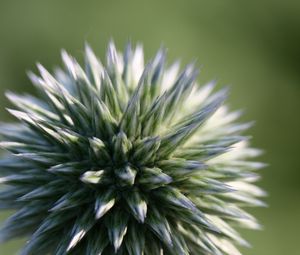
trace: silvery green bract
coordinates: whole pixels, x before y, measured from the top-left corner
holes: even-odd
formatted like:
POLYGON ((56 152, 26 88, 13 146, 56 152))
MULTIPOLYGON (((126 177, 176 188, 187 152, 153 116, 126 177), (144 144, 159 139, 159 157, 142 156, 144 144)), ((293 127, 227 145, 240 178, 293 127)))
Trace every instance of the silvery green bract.
POLYGON ((85 51, 85 66, 80 66, 77 61, 63 50, 62 57, 65 69, 57 69, 53 76, 38 63, 40 77, 30 72, 29 76, 39 93, 39 97, 7 93, 8 97, 18 110, 9 110, 20 122, 11 124, 1 123, 1 146, 8 151, 0 160, 0 208, 16 210, 2 225, 0 238, 2 242, 13 238, 26 236, 28 240, 19 254, 25 255, 64 254, 109 255, 113 254, 136 255, 219 255, 223 254, 236 255, 240 254, 235 245, 249 245, 233 227, 259 228, 257 221, 241 208, 248 206, 264 206, 259 197, 266 195, 254 183, 259 177, 256 172, 263 164, 248 160, 260 154, 259 150, 247 147, 249 138, 242 134, 252 123, 236 123, 241 111, 231 112, 224 104, 226 89, 213 93, 214 82, 201 86, 194 82, 198 72, 193 65, 188 65, 180 73, 178 61, 170 66, 165 63, 165 50, 160 50, 150 62, 144 65, 143 49, 139 44, 134 48, 129 44, 122 55, 111 42, 107 51, 106 64, 101 63, 87 44, 85 51))

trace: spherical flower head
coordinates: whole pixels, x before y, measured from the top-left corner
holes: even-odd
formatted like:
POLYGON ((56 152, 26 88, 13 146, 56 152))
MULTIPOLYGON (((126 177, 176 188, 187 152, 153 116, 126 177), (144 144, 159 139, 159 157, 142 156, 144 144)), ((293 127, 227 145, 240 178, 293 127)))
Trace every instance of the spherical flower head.
POLYGON ((126 255, 195 255, 204 254, 217 255, 224 254, 235 255, 240 254, 235 245, 248 245, 233 227, 237 226, 258 229, 259 225, 253 216, 244 211, 241 207, 265 205, 258 198, 266 194, 253 184, 259 177, 255 171, 264 165, 248 160, 260 154, 259 150, 248 147, 249 138, 242 133, 250 127, 252 123, 237 123, 241 111, 231 112, 224 104, 228 90, 213 92, 214 81, 200 87, 195 81, 198 73, 193 64, 186 66, 180 73, 178 61, 170 66, 165 63, 165 51, 160 49, 152 60, 144 65, 143 49, 139 44, 134 48, 129 44, 122 55, 111 42, 107 51, 105 66, 100 62, 87 44, 85 51, 85 68, 81 67, 75 59, 63 51, 62 56, 65 69, 57 69, 53 76, 38 63, 40 77, 30 72, 29 77, 40 93, 39 97, 7 93, 8 98, 19 110, 9 110, 20 122, 11 124, 1 124, 2 147, 8 151, 0 160, 0 208, 17 210, 3 225, 0 237, 2 242, 17 237, 26 236, 28 241, 21 251, 22 255, 58 254, 103 255, 119 254, 126 255))

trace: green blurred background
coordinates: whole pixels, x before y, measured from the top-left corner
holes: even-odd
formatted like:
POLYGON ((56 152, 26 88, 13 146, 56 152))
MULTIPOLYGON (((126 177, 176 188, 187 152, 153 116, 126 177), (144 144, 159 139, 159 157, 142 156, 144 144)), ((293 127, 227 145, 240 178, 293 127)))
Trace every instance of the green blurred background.
MULTIPOLYGON (((0 121, 10 118, 3 108, 9 105, 3 94, 6 90, 23 91, 31 91, 32 87, 25 74, 28 69, 35 69, 35 61, 42 62, 46 67, 51 68, 60 63, 60 49, 64 48, 81 60, 84 42, 88 41, 102 58, 108 41, 112 37, 120 48, 129 40, 143 42, 147 57, 151 56, 159 46, 163 45, 168 48, 169 59, 174 60, 179 56, 183 63, 196 59, 199 65, 203 65, 199 79, 201 83, 217 77, 220 85, 231 85, 230 104, 232 108, 242 108, 246 110, 245 120, 256 120, 256 126, 249 132, 254 136, 253 145, 267 151, 261 160, 271 165, 262 171, 263 178, 261 184, 270 194, 267 200, 269 209, 256 209, 252 211, 263 224, 265 229, 261 232, 244 231, 244 235, 252 244, 254 248, 242 250, 244 254, 267 255, 299 255, 300 227, 300 169, 299 165, 300 125, 299 113, 300 107, 300 1, 275 1, 256 0, 252 1, 234 0, 154 0, 150 1, 136 0, 77 1, 71 0, 32 1, 0 0, 0 121)), ((0 246, 0 255, 14 255, 23 241, 14 241, 0 246)), ((0 220, 8 215, 1 213, 0 220)))

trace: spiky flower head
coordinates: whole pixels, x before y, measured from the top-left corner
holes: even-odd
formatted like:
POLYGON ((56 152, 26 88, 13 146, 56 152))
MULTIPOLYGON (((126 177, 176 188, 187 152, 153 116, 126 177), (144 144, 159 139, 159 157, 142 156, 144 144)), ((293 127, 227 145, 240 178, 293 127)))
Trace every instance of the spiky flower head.
POLYGON ((22 250, 21 255, 64 254, 109 255, 113 254, 132 255, 163 255, 240 254, 235 245, 248 245, 232 227, 239 226, 256 229, 260 227, 255 219, 241 208, 245 206, 260 206, 264 204, 256 197, 264 196, 264 192, 252 183, 259 178, 254 170, 261 168, 263 164, 247 160, 259 154, 259 150, 248 147, 248 137, 241 134, 252 124, 237 123, 240 112, 230 112, 224 104, 226 89, 213 93, 214 84, 210 83, 201 87, 195 83, 197 72, 192 64, 179 73, 179 64, 165 65, 165 50, 160 50, 152 60, 144 66, 143 50, 140 45, 134 48, 128 45, 123 54, 116 51, 114 44, 110 42, 107 53, 106 65, 101 64, 88 45, 85 51, 85 68, 81 67, 75 59, 63 51, 62 57, 66 70, 56 69, 54 76, 38 63, 39 77, 30 72, 29 76, 40 93, 39 97, 7 93, 8 98, 19 110, 9 110, 20 122, 1 125, 2 147, 9 151, 0 161, 1 173, 0 209, 15 209, 16 213, 6 220, 1 231, 1 241, 21 236, 28 236, 28 241, 22 250))

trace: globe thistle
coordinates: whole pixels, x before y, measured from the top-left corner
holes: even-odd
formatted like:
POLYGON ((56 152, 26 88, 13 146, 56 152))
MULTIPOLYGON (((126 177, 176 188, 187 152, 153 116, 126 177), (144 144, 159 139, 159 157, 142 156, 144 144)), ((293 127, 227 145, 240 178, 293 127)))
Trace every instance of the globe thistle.
POLYGON ((2 123, 0 131, 2 137, 1 146, 9 152, 4 154, 0 162, 0 209, 12 209, 17 211, 4 222, 0 234, 1 242, 14 238, 26 236, 28 240, 21 251, 20 255, 65 254, 108 255, 112 254, 133 255, 219 255, 224 254, 235 255, 240 254, 235 245, 249 245, 234 228, 241 227, 256 229, 260 227, 256 219, 241 208, 248 206, 264 206, 259 197, 266 195, 254 183, 259 177, 255 170, 264 167, 262 163, 250 161, 252 157, 259 155, 261 151, 249 147, 249 137, 242 134, 252 123, 238 123, 240 111, 231 112, 224 104, 228 90, 213 92, 214 81, 200 87, 195 81, 198 73, 193 64, 188 65, 180 73, 178 61, 171 65, 165 65, 165 50, 159 50, 155 57, 144 66, 143 50, 140 44, 133 48, 129 43, 122 55, 111 42, 107 51, 105 66, 100 62, 87 44, 85 51, 85 66, 81 67, 76 60, 63 50, 62 57, 65 69, 57 69, 52 76, 42 65, 38 64, 40 76, 29 72, 29 77, 39 92, 39 96, 17 95, 10 92, 6 95, 18 110, 7 110, 20 121, 12 124, 2 123))

